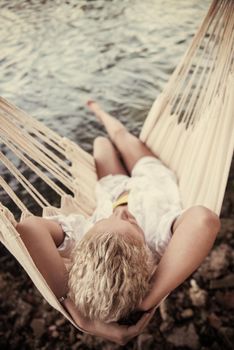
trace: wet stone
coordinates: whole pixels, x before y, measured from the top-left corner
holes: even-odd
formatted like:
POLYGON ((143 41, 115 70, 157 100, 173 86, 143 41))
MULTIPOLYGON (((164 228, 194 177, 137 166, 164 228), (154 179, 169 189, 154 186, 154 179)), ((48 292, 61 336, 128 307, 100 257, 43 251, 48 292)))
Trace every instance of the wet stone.
POLYGON ((5 288, 7 285, 7 283, 3 277, 3 276, 0 275, 0 291, 5 289, 5 288))
POLYGON ((22 300, 19 299, 19 300, 16 307, 17 312, 18 316, 17 320, 16 318, 15 329, 19 329, 26 323, 27 323, 30 317, 31 309, 32 311, 31 305, 27 303, 22 300))
POLYGON ((200 275, 205 279, 203 280, 211 279, 215 279, 223 275, 226 271, 230 263, 232 255, 232 249, 226 244, 221 244, 213 250, 209 256, 206 259, 199 269, 199 270, 200 275))
POLYGON ((230 236, 234 235, 234 227, 233 218, 224 218, 226 219, 221 219, 221 227, 220 231, 218 235, 218 238, 225 238, 227 236, 232 237, 230 236))
POLYGON ((61 319, 58 319, 55 323, 57 327, 63 326, 66 322, 65 318, 61 319))
POLYGON ((81 342, 78 342, 76 343, 71 346, 71 350, 79 350, 80 348, 81 342))
POLYGON ((45 321, 43 319, 39 318, 40 319, 33 319, 30 325, 33 330, 35 336, 38 337, 39 337, 44 333, 45 329, 45 321))
POLYGON ((159 326, 161 332, 164 333, 172 329, 173 327, 174 322, 170 321, 163 321, 160 326, 160 328, 159 326))
POLYGON ((217 291, 215 295, 215 297, 219 304, 223 306, 227 309, 234 309, 234 291, 226 292, 217 291))
POLYGON ((54 330, 51 334, 52 337, 54 338, 58 338, 59 336, 59 332, 56 330, 54 330))
POLYGON ((222 337, 225 345, 227 349, 233 350, 234 338, 234 329, 229 327, 222 327, 219 329, 219 333, 222 337))
POLYGON ((215 280, 210 281, 209 289, 219 289, 230 288, 234 288, 234 274, 230 274, 221 279, 215 280))
POLYGON ((68 339, 70 344, 74 343, 77 338, 76 337, 76 331, 74 327, 73 326, 70 330, 69 334, 68 335, 68 339))
POLYGON ((52 325, 50 326, 49 327, 49 331, 52 332, 56 330, 57 329, 56 325, 52 325))
POLYGON ((186 309, 182 311, 181 314, 180 314, 183 319, 187 319, 193 317, 194 315, 194 313, 192 309, 186 309))
POLYGON ((153 342, 153 336, 151 334, 143 333, 144 334, 140 334, 137 338, 137 350, 144 350, 150 348, 150 344, 151 346, 153 342))
POLYGON ((172 332, 166 339, 176 347, 188 347, 195 350, 200 349, 199 338, 197 334, 196 330, 193 324, 189 324, 188 326, 179 327, 175 327, 172 332))
POLYGON ((220 318, 214 313, 212 312, 207 318, 209 323, 213 328, 218 329, 222 326, 222 322, 220 318))
POLYGON ((173 319, 171 315, 170 314, 170 309, 169 305, 168 300, 164 300, 159 306, 159 309, 162 320, 166 322, 173 322, 173 319))
POLYGON ((205 306, 207 298, 207 292, 199 287, 197 283, 193 278, 190 282, 191 286, 189 290, 189 296, 191 300, 193 305, 199 307, 205 306))

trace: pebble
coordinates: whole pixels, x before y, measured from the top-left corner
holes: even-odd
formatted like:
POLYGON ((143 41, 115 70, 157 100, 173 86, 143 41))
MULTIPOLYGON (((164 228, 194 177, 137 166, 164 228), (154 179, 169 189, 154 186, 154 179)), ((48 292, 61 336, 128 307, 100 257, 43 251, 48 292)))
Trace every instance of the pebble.
POLYGON ((162 333, 164 333, 172 329, 174 322, 167 321, 163 321, 165 322, 162 322, 159 328, 162 333))
POLYGON ((160 303, 159 308, 160 314, 163 321, 168 321, 166 320, 170 317, 168 311, 168 305, 167 300, 164 300, 164 301, 160 303))
POLYGON ((20 299, 19 298, 16 309, 17 311, 18 316, 16 320, 15 327, 15 329, 20 329, 25 323, 29 322, 30 316, 31 311, 32 309, 31 305, 27 303, 20 299))
POLYGON ((56 330, 54 330, 51 334, 52 337, 54 338, 58 338, 59 336, 59 332, 56 330))
POLYGON ((221 222, 221 228, 219 233, 218 236, 219 237, 225 238, 228 234, 229 236, 232 235, 234 233, 234 229, 233 218, 227 218, 223 219, 222 217, 221 222))
POLYGON ((215 297, 219 304, 223 306, 227 309, 234 309, 234 291, 226 292, 217 291, 215 295, 215 297))
POLYGON ((32 320, 30 325, 33 330, 35 336, 38 337, 42 337, 40 336, 44 333, 45 329, 45 321, 42 319, 40 319, 36 318, 32 320))
POLYGON ((233 328, 229 327, 222 327, 219 329, 219 333, 222 337, 224 341, 226 347, 224 348, 227 349, 233 350, 234 338, 234 332, 233 328))
POLYGON ((192 309, 186 309, 181 312, 181 316, 183 319, 187 319, 193 317, 194 315, 194 313, 192 309))
POLYGON ((197 334, 196 330, 193 324, 189 324, 188 326, 179 327, 175 327, 172 332, 166 339, 176 347, 188 347, 195 350, 200 349, 199 338, 197 334))
POLYGON ((230 288, 234 288, 234 274, 230 274, 221 279, 215 280, 210 281, 209 289, 217 289, 230 288))
POLYGON ((83 347, 81 345, 83 344, 80 342, 78 342, 76 343, 71 346, 71 350, 79 350, 83 347))
POLYGON ((66 319, 64 318, 60 319, 58 319, 55 323, 57 327, 59 327, 65 324, 66 323, 66 319))
POLYGON ((213 328, 218 329, 222 326, 222 323, 220 319, 216 314, 212 312, 213 313, 209 314, 207 318, 209 323, 213 328))
POLYGON ((0 290, 4 290, 6 288, 7 284, 8 283, 4 280, 3 276, 0 275, 0 290))
POLYGON ((191 300, 193 305, 199 307, 205 306, 207 298, 207 292, 199 287, 196 281, 197 280, 191 279, 190 283, 191 285, 191 286, 189 290, 189 296, 191 300))
POLYGON ((57 329, 56 325, 50 325, 48 329, 49 329, 50 332, 52 332, 56 330, 57 329))
POLYGON ((137 350, 144 350, 150 348, 151 344, 152 346, 153 340, 153 336, 151 334, 143 333, 144 334, 140 334, 137 338, 137 350))
POLYGON ((205 279, 203 280, 211 279, 215 279, 223 275, 226 271, 230 263, 231 258, 232 254, 232 250, 228 245, 223 243, 214 249, 213 249, 211 253, 206 259, 199 269, 199 270, 200 275, 205 279))

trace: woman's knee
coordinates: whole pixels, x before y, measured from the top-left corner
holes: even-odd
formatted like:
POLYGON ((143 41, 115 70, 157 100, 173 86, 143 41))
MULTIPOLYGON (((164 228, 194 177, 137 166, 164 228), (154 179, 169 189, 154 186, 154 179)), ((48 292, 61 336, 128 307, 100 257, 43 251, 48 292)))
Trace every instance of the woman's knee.
POLYGON ((36 225, 37 225, 40 218, 39 218, 35 216, 31 216, 25 219, 20 222, 18 222, 16 226, 16 230, 21 234, 30 229, 36 225))
POLYGON ((98 136, 94 139, 93 146, 95 148, 100 148, 108 146, 112 143, 111 142, 107 137, 103 136, 98 136))
POLYGON ((110 147, 111 143, 111 142, 107 137, 101 136, 99 136, 95 138, 93 144, 93 152, 94 154, 98 154, 99 152, 104 150, 108 147, 110 147))

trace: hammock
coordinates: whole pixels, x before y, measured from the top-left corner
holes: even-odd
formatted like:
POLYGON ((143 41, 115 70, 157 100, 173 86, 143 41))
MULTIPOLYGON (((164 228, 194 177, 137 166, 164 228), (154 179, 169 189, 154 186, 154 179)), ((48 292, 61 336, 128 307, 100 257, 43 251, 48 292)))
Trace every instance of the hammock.
MULTIPOLYGON (((184 208, 194 205, 205 205, 219 215, 225 190, 234 147, 234 120, 233 115, 234 87, 233 81, 234 56, 234 2, 230 0, 214 0, 203 22, 181 62, 171 77, 165 89, 154 103, 144 124, 139 138, 172 169, 177 175, 184 208)), ((60 213, 80 213, 87 217, 95 210, 95 199, 94 190, 97 179, 93 157, 71 141, 62 137, 8 102, 0 98, 0 129, 1 147, 0 160, 7 176, 0 177, 2 191, 12 204, 5 206, 0 202, 0 240, 16 258, 26 271, 35 285, 49 304, 63 314, 75 327, 79 328, 57 299, 36 267, 15 228, 16 218, 23 218, 32 214, 31 207, 33 207, 33 214, 54 215, 60 213), (14 186, 9 184, 9 172, 13 176, 22 190, 20 191, 22 198, 14 193, 14 186), (37 178, 33 186, 27 178, 32 175, 37 178), (44 189, 42 195, 37 187, 44 189)))

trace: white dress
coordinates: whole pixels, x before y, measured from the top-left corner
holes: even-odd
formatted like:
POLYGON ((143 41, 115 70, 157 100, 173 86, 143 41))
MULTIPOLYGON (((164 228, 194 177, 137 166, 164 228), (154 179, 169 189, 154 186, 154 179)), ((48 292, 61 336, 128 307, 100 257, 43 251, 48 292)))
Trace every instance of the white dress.
POLYGON ((95 191, 96 191, 97 206, 92 216, 87 219, 82 214, 71 214, 67 216, 59 215, 47 218, 58 222, 62 227, 65 234, 65 239, 58 249, 62 255, 68 256, 75 241, 80 241, 85 234, 97 221, 110 216, 113 212, 112 203, 125 191, 129 191, 128 204, 128 209, 135 217, 138 224, 142 229, 145 235, 145 240, 158 262, 163 254, 172 236, 171 227, 173 222, 183 211, 181 203, 179 191, 175 174, 169 169, 158 159, 152 156, 145 156, 136 163, 132 171, 131 177, 124 175, 108 175, 100 179, 97 183, 95 191))

